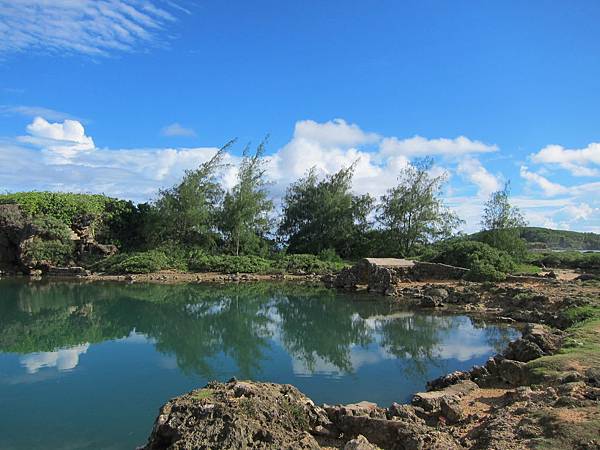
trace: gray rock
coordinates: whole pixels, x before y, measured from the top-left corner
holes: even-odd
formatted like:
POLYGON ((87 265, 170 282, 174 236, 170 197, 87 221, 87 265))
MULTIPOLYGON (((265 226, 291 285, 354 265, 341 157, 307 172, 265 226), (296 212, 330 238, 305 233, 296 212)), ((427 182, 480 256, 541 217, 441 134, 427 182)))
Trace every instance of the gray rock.
POLYGON ((499 363, 498 368, 498 374, 501 379, 506 382, 512 385, 516 386, 521 385, 527 382, 527 368, 525 363, 508 359, 504 359, 499 363))
POLYGON ((348 441, 344 447, 344 450, 377 450, 380 448, 372 444, 362 435, 358 435, 357 438, 348 441))

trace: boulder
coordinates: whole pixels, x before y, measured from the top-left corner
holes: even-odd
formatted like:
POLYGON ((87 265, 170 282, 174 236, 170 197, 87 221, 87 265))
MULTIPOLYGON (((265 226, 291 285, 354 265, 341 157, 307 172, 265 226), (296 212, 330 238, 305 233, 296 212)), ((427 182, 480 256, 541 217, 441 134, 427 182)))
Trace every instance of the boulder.
POLYGON ((344 450, 379 450, 379 447, 372 444, 367 440, 367 438, 362 435, 358 435, 355 439, 348 441, 344 447, 344 450))
POLYGON ((502 359, 498 365, 498 375, 502 380, 511 385, 516 386, 522 385, 527 382, 528 376, 527 367, 525 363, 508 359, 502 359))
POLYGON ((321 449, 313 434, 325 434, 323 430, 333 427, 324 410, 314 405, 312 401, 291 385, 280 385, 271 383, 247 382, 232 380, 227 383, 209 383, 204 389, 196 390, 170 401, 162 407, 156 420, 148 442, 144 448, 148 450, 206 448, 215 449, 238 449, 247 448, 280 449, 321 449))

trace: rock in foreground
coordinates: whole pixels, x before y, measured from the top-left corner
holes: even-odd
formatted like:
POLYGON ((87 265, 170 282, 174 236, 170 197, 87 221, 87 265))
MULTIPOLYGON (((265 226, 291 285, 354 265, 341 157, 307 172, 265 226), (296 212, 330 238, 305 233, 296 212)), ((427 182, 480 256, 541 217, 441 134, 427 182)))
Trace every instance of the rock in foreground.
POLYGON ((172 400, 162 407, 145 450, 174 449, 240 449, 249 448, 272 449, 320 449, 321 447, 313 435, 320 433, 327 435, 327 429, 331 424, 324 410, 314 405, 312 401, 293 386, 268 383, 232 381, 225 383, 210 383, 203 389, 197 390, 172 400))

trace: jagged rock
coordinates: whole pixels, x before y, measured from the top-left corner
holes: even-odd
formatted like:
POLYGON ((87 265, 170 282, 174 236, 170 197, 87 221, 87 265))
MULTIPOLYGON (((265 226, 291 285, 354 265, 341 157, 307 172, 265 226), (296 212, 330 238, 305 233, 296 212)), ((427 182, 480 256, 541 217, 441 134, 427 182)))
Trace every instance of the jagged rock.
POLYGON ((443 306, 443 301, 441 298, 437 297, 432 297, 427 295, 427 296, 422 297, 420 304, 421 307, 425 307, 429 308, 434 307, 439 307, 443 306))
POLYGON ((527 382, 527 368, 525 363, 518 361, 511 360, 507 359, 503 359, 498 365, 498 374, 501 379, 511 385, 517 386, 523 384, 527 382))
POLYGON ((428 390, 439 390, 455 384, 461 381, 471 379, 471 373, 464 371, 455 371, 428 382, 427 385, 428 390))
POLYGON ((362 435, 358 435, 355 439, 348 441, 344 447, 344 450, 379 450, 380 448, 372 444, 362 435))
POLYGON ((258 448, 267 449, 320 449, 318 442, 309 432, 318 428, 322 430, 332 426, 323 409, 316 407, 312 401, 293 386, 253 382, 232 381, 225 383, 209 383, 204 389, 198 390, 172 400, 161 408, 148 442, 144 448, 148 450, 205 448, 218 449, 258 448))
POLYGON ((445 300, 449 297, 449 293, 446 289, 442 288, 430 287, 432 288, 427 288, 424 293, 424 294, 434 298, 439 298, 443 300, 445 300))
POLYGON ((600 276, 598 275, 586 273, 585 273, 576 277, 574 280, 579 281, 585 281, 596 280, 600 279, 600 276))
MULTIPOLYGON (((448 265, 392 258, 364 258, 352 267, 344 269, 337 275, 331 284, 336 288, 349 289, 356 289, 359 285, 367 286, 369 291, 389 295, 397 295, 397 285, 403 281, 417 280, 460 279, 469 270, 448 265)), ((445 300, 449 295, 445 289, 434 289, 431 297, 445 300)))
POLYGON ((446 423, 453 424, 463 419, 464 415, 463 411, 456 399, 450 397, 446 397, 441 400, 440 411, 441 409, 441 415, 446 418, 446 423))

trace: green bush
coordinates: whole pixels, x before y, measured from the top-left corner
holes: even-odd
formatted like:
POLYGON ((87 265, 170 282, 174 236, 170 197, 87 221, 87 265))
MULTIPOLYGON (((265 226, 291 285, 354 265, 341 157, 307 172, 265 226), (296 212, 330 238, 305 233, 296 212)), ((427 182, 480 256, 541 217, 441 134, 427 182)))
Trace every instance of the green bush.
POLYGON ((135 206, 132 202, 113 198, 98 194, 85 194, 50 192, 23 192, 0 195, 0 204, 17 204, 27 216, 32 218, 45 217, 51 218, 65 225, 70 227, 82 217, 92 217, 92 226, 100 242, 115 244, 120 247, 130 248, 140 244, 140 230, 144 217, 143 211, 135 206))
POLYGON ((430 249, 423 255, 423 259, 428 261, 447 264, 470 269, 467 278, 474 281, 500 281, 506 278, 506 274, 514 271, 516 266, 514 261, 506 252, 498 250, 482 242, 458 239, 438 244, 430 249))
POLYGON ((476 261, 471 265, 470 270, 467 274, 465 278, 470 281, 504 281, 507 275, 506 273, 498 270, 493 265, 488 262, 483 261, 476 261))
POLYGON ((335 249, 331 248, 327 249, 323 249, 318 255, 318 258, 323 261, 335 263, 343 263, 343 261, 341 257, 336 253, 335 249))
POLYGON ((28 242, 24 250, 24 255, 29 261, 31 265, 36 266, 43 264, 49 264, 55 266, 60 266, 69 264, 73 256, 74 247, 73 243, 69 241, 65 242, 58 240, 45 240, 38 238, 34 238, 33 240, 28 242))
POLYGON ((532 264, 542 265, 546 267, 553 268, 580 269, 588 271, 600 271, 600 253, 562 252, 553 252, 549 253, 536 255, 531 260, 532 264))
POLYGON ((138 274, 155 272, 167 269, 175 268, 173 260, 166 255, 163 251, 157 250, 149 250, 151 251, 115 255, 100 261, 90 267, 94 270, 114 274, 138 274))
POLYGON ((326 261, 317 256, 310 254, 291 254, 282 256, 275 261, 274 268, 290 273, 323 273, 342 270, 341 269, 347 265, 342 261, 326 261))
POLYGON ((261 273, 268 272, 271 267, 271 261, 265 259, 257 256, 211 255, 206 254, 200 251, 196 251, 191 254, 188 263, 189 270, 200 272, 241 273, 261 273))
POLYGON ((34 219, 31 224, 31 231, 34 236, 31 240, 25 241, 23 252, 23 256, 28 265, 35 266, 48 264, 53 265, 66 265, 72 260, 74 252, 74 243, 71 239, 71 232, 70 228, 58 220, 52 217, 43 215, 34 219))

